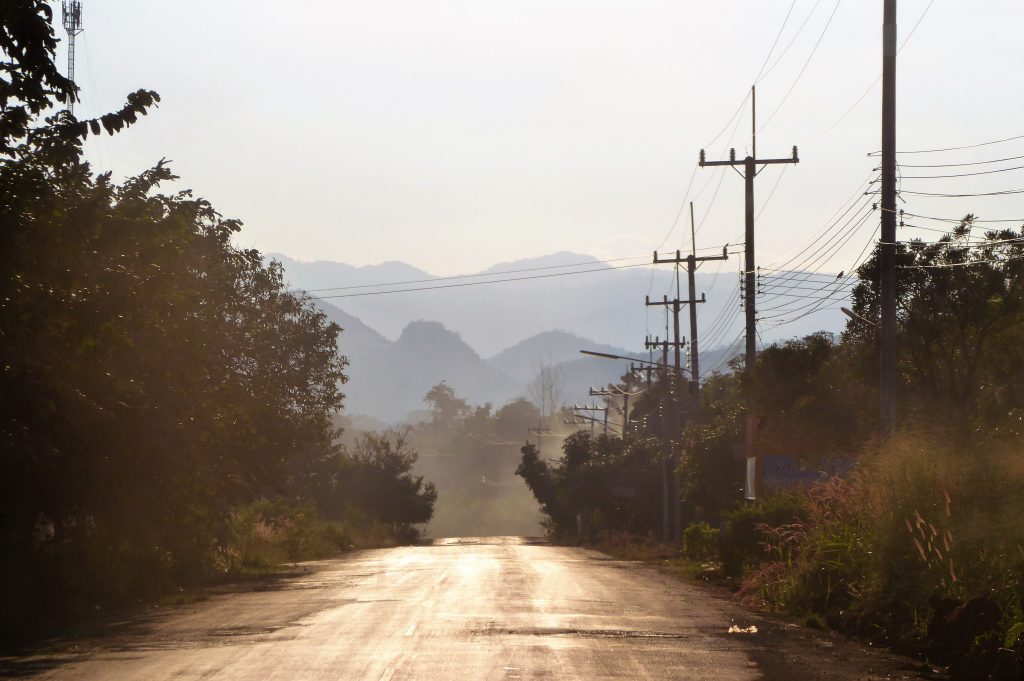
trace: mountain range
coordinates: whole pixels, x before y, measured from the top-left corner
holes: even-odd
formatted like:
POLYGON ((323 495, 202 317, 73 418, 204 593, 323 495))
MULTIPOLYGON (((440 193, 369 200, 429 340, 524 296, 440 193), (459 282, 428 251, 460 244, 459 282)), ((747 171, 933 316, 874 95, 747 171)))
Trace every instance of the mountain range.
MULTIPOLYGON (((556 367, 566 403, 588 401, 587 388, 618 381, 627 363, 581 356, 581 349, 639 358, 648 356, 642 349, 645 332, 666 337, 663 308, 644 306, 646 295, 655 301, 676 293, 672 269, 629 268, 573 274, 564 273, 609 266, 589 256, 564 252, 533 259, 499 264, 475 276, 437 277, 399 261, 363 267, 331 262, 300 262, 281 255, 269 256, 283 264, 290 287, 307 291, 330 318, 344 329, 339 344, 349 361, 345 413, 396 423, 425 408, 421 399, 432 386, 443 380, 472 405, 489 402, 496 407, 525 393, 541 363, 556 367), (524 278, 518 281, 476 285, 480 280, 524 278)), ((701 366, 706 373, 733 355, 743 319, 738 312, 738 274, 724 269, 696 273, 697 291, 707 293, 707 302, 698 308, 703 329, 701 366)), ((838 331, 843 325, 838 310, 826 310, 771 332, 763 331, 763 343, 823 330, 838 331)))

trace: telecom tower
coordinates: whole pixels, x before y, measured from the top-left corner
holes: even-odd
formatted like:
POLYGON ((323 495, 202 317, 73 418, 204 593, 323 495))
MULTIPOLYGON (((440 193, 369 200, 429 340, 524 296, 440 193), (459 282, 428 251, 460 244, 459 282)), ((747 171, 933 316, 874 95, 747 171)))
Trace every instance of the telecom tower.
MULTIPOLYGON (((63 25, 68 35, 68 67, 67 76, 73 83, 75 79, 75 37, 82 32, 82 11, 81 0, 62 0, 62 15, 63 25)), ((73 114, 74 104, 73 98, 68 100, 68 111, 73 114)))

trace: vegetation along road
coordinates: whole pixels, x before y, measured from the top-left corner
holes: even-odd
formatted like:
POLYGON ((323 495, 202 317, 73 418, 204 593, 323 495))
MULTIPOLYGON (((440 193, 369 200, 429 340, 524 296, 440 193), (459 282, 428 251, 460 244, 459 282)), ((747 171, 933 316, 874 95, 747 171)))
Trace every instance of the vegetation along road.
POLYGON ((295 574, 242 592, 222 593, 202 602, 163 609, 118 625, 90 640, 67 641, 48 653, 0 660, 0 676, 32 675, 42 679, 435 679, 619 678, 748 680, 761 679, 883 679, 916 678, 907 661, 855 644, 769 621, 639 563, 617 560, 593 551, 553 546, 539 541, 507 538, 436 540, 432 545, 363 551, 343 559, 300 564, 295 574))

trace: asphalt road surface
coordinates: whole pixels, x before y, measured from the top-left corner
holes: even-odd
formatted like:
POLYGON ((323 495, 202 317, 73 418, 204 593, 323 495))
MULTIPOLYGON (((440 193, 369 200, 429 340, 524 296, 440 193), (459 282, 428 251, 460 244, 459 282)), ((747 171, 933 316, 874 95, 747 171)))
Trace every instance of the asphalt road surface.
POLYGON ((214 593, 207 601, 152 610, 86 638, 66 640, 44 652, 0 659, 0 676, 66 680, 89 679, 131 680, 188 679, 249 680, 360 679, 387 681, 393 679, 705 679, 723 681, 766 679, 875 679, 916 678, 907 662, 862 646, 761 619, 700 588, 688 586, 650 567, 582 549, 551 546, 541 541, 507 538, 439 540, 430 545, 358 552, 342 559, 301 564, 291 576, 214 593), (730 625, 746 631, 729 633, 730 625))

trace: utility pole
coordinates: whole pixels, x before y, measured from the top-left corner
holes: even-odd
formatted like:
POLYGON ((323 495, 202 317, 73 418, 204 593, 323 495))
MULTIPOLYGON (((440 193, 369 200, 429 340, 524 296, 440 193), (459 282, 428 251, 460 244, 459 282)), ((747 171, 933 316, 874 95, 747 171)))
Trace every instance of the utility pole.
POLYGON ((652 380, 652 373, 657 371, 656 367, 648 365, 649 366, 639 366, 634 363, 630 363, 630 372, 635 373, 646 373, 646 385, 650 387, 652 380))
MULTIPOLYGON (((670 407, 663 398, 660 406, 661 412, 660 416, 662 449, 661 456, 662 502, 662 540, 666 543, 671 542, 672 532, 671 507, 670 502, 671 494, 669 470, 669 463, 671 456, 671 445, 667 411, 670 407)), ((652 340, 646 336, 645 347, 650 350, 658 346, 662 348, 663 356, 661 367, 663 379, 668 379, 668 340, 660 341, 657 336, 652 340)))
POLYGON ((888 437, 893 430, 895 419, 895 405, 897 354, 896 293, 896 176, 895 141, 896 136, 895 115, 896 55, 897 49, 896 0, 884 0, 883 21, 882 152, 881 175, 881 236, 880 259, 881 325, 880 385, 881 389, 881 421, 883 436, 888 437))
POLYGON ((736 160, 735 149, 731 149, 729 161, 706 161, 704 149, 700 151, 699 166, 743 166, 743 175, 745 182, 745 317, 746 327, 745 374, 747 386, 747 409, 745 446, 748 472, 747 499, 760 498, 760 479, 762 472, 754 447, 754 439, 756 426, 749 383, 756 358, 756 309, 755 305, 756 283, 754 212, 754 179, 759 172, 758 166, 776 164, 799 163, 797 147, 793 145, 791 158, 759 159, 756 155, 756 91, 753 85, 751 89, 752 107, 752 131, 751 154, 742 160, 736 160))
MULTIPOLYGON (((727 247, 723 247, 722 255, 697 257, 695 243, 692 253, 685 258, 681 257, 681 253, 677 250, 674 258, 660 258, 655 251, 654 258, 654 264, 667 263, 686 263, 688 278, 688 300, 677 302, 686 303, 689 307, 690 339, 689 347, 690 353, 690 393, 696 397, 699 390, 699 378, 698 339, 696 308, 696 304, 706 302, 706 295, 702 293, 700 300, 695 297, 695 273, 698 263, 709 261, 719 261, 728 259, 727 247)), ((691 229, 693 226, 693 205, 691 201, 691 229)))
MULTIPOLYGON (((609 397, 622 395, 623 393, 611 390, 603 389, 595 389, 591 386, 589 389, 589 395, 594 396, 609 397)), ((608 411, 609 407, 606 401, 604 416, 604 429, 606 435, 607 433, 607 427, 608 411)), ((626 425, 628 421, 624 415, 623 430, 623 436, 625 433, 626 425)), ((628 410, 628 395, 624 398, 627 400, 626 404, 628 410)))
MULTIPOLYGON (((580 406, 575 404, 573 408, 575 412, 587 411, 594 412, 603 412, 604 416, 603 420, 604 434, 607 435, 608 427, 608 406, 600 407, 593 405, 580 406)), ((594 417, 588 417, 582 414, 578 414, 579 416, 589 419, 591 424, 591 438, 595 436, 594 428, 596 420, 594 417)))
MULTIPOLYGON (((670 506, 673 510, 672 515, 674 519, 668 541, 677 541, 681 536, 682 511, 677 479, 675 472, 678 462, 678 458, 675 449, 675 441, 681 433, 680 406, 678 402, 678 384, 682 373, 681 358, 681 350, 686 340, 680 336, 679 312, 682 301, 677 297, 671 301, 664 295, 662 302, 652 301, 645 296, 645 305, 671 307, 673 318, 674 340, 671 344, 674 349, 674 370, 668 378, 670 419, 666 478, 670 487, 669 492, 672 500, 670 506)), ((665 341, 665 361, 667 364, 667 347, 669 343, 665 341)), ((655 251, 654 256, 654 263, 660 262, 655 251)), ((675 262, 679 263, 679 251, 677 251, 675 262)))

